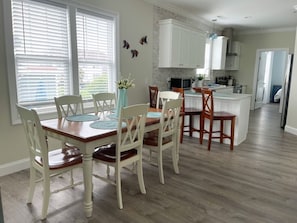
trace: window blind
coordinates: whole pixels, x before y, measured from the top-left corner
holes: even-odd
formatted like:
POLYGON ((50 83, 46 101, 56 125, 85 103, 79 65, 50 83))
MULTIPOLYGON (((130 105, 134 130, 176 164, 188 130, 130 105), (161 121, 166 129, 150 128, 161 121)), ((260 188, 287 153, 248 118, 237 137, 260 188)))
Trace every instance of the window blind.
POLYGON ((25 105, 35 105, 47 103, 52 103, 55 96, 59 96, 70 93, 70 56, 68 30, 68 23, 67 10, 65 6, 54 3, 37 1, 23 0, 12 0, 12 17, 13 29, 16 76, 17 93, 18 103, 25 105))
POLYGON ((78 10, 76 16, 77 46, 79 74, 79 86, 81 95, 85 99, 90 99, 93 93, 115 91, 115 57, 114 34, 114 18, 82 10, 78 10))

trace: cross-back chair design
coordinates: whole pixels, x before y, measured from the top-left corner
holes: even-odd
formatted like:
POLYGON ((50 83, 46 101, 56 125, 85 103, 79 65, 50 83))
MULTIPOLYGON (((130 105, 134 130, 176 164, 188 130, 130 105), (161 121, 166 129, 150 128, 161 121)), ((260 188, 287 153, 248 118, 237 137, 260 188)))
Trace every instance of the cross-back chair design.
POLYGON ((164 184, 163 161, 163 151, 171 148, 173 166, 175 173, 179 174, 178 161, 179 153, 177 143, 178 145, 178 135, 180 124, 180 112, 182 104, 182 99, 175 99, 173 100, 167 101, 163 104, 162 111, 160 119, 160 125, 158 131, 153 131, 145 134, 144 141, 144 148, 151 150, 149 151, 157 154, 159 174, 159 179, 162 184, 164 184))
POLYGON ((164 104, 167 101, 176 99, 180 98, 180 93, 171 91, 158 91, 157 99, 156 108, 161 108, 164 104))
POLYGON ((149 86, 149 91, 150 103, 150 107, 152 108, 156 108, 157 104, 158 91, 159 91, 157 86, 149 86))
POLYGON ((93 99, 94 106, 95 110, 95 114, 101 117, 103 117, 107 114, 108 114, 114 110, 116 106, 116 94, 114 93, 109 93, 105 92, 107 93, 100 93, 94 94, 92 95, 93 99))
MULTIPOLYGON (((183 142, 183 138, 184 132, 188 132, 190 137, 192 137, 194 131, 199 132, 200 132, 200 130, 194 127, 193 118, 193 116, 195 116, 199 115, 201 121, 201 117, 200 115, 202 111, 201 109, 190 107, 186 107, 185 104, 184 89, 182 88, 177 88, 173 87, 172 90, 172 91, 177 92, 179 92, 183 100, 182 107, 181 112, 182 110, 183 115, 182 119, 181 130, 180 142, 182 143, 183 142), (184 124, 185 120, 185 116, 188 116, 189 118, 189 124, 187 125, 184 124)), ((200 126, 200 123, 199 124, 200 126)))
POLYGON ((50 194, 58 192, 67 189, 72 188, 77 185, 82 183, 74 183, 72 172, 74 168, 82 167, 82 155, 78 149, 74 147, 67 147, 59 149, 53 150, 49 150, 47 138, 43 129, 41 125, 40 120, 36 111, 34 110, 30 110, 21 106, 17 105, 17 107, 24 129, 27 141, 29 151, 30 163, 30 185, 28 199, 28 203, 32 203, 35 187, 38 182, 42 180, 43 188, 43 195, 42 214, 41 216, 43 220, 47 217, 47 213, 49 201, 50 194), (70 184, 62 188, 55 191, 51 191, 50 186, 50 178, 69 171, 71 172, 71 177, 70 184), (36 174, 40 172, 40 177, 36 174))
POLYGON ((142 194, 146 193, 143 176, 142 163, 142 153, 143 143, 144 129, 148 108, 148 104, 141 104, 129 106, 122 108, 118 121, 117 136, 117 143, 104 146, 97 148, 93 154, 94 161, 108 165, 113 166, 115 171, 115 178, 114 180, 108 176, 101 176, 94 173, 93 175, 98 178, 103 180, 116 186, 117 198, 118 202, 118 206, 121 210, 123 207, 121 185, 121 169, 128 166, 132 165, 137 164, 137 174, 139 187, 142 194))
POLYGON ((63 96, 54 98, 58 115, 58 118, 67 117, 73 115, 83 114, 84 113, 83 102, 81 95, 65 95, 63 96))
POLYGON ((234 144, 234 137, 235 121, 236 115, 233 114, 228 112, 220 111, 214 111, 213 91, 209 89, 201 89, 202 97, 202 103, 203 107, 201 123, 200 132, 200 143, 201 145, 203 141, 203 137, 205 133, 209 134, 208 137, 208 150, 210 150, 211 144, 211 139, 214 138, 218 138, 220 139, 220 143, 223 143, 224 138, 225 139, 230 139, 230 150, 233 150, 234 144), (225 121, 230 121, 231 123, 230 130, 230 134, 225 133, 225 121), (220 121, 220 129, 214 131, 213 128, 213 122, 215 121, 220 121), (209 121, 209 126, 208 131, 205 127, 205 120, 208 119, 209 121), (217 135, 212 135, 215 134, 217 135))

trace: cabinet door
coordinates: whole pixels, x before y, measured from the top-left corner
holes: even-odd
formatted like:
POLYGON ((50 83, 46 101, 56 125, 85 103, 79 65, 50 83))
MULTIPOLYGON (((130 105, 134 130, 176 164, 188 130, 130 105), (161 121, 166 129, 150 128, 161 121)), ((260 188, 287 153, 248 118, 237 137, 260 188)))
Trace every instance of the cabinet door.
POLYGON ((190 51, 190 63, 192 68, 204 68, 205 58, 205 53, 206 37, 204 34, 197 32, 192 32, 191 35, 191 39, 190 44, 191 42, 190 51))

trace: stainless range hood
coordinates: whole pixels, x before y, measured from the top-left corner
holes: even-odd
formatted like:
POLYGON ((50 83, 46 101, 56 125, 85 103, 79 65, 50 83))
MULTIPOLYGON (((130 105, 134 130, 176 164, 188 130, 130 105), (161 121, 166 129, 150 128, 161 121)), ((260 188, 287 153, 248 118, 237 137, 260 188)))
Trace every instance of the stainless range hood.
POLYGON ((233 33, 233 28, 226 28, 222 31, 222 35, 228 37, 227 46, 227 56, 236 56, 237 54, 238 53, 234 53, 232 49, 233 33))

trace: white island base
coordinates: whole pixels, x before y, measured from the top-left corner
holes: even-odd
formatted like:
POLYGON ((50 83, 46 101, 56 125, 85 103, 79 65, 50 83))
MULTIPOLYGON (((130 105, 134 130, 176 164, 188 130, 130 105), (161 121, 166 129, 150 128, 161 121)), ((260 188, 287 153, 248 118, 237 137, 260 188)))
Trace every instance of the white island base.
MULTIPOLYGON (((219 93, 213 92, 214 100, 214 111, 224 111, 232 113, 236 115, 235 128, 234 141, 234 145, 236 146, 243 142, 246 139, 248 130, 251 95, 249 94, 243 94, 223 93, 219 93)), ((185 107, 193 107, 197 108, 202 109, 202 96, 200 93, 196 93, 191 91, 185 91, 185 107)), ((194 127, 199 129, 199 116, 195 116, 193 120, 194 127)), ((225 124, 225 131, 228 135, 230 132, 230 122, 225 124)), ((219 122, 215 121, 213 126, 213 130, 219 130, 219 122)), ((208 129, 209 125, 208 119, 205 123, 205 128, 208 129)), ((195 137, 199 137, 199 133, 195 132, 194 131, 193 136, 195 137)), ((224 143, 226 144, 230 144, 230 140, 226 139, 225 138, 224 143)), ((204 134, 204 139, 208 139, 208 134, 204 134)), ((185 119, 186 125, 189 120, 185 119)), ((219 141, 219 139, 212 139, 215 141, 219 141)))

